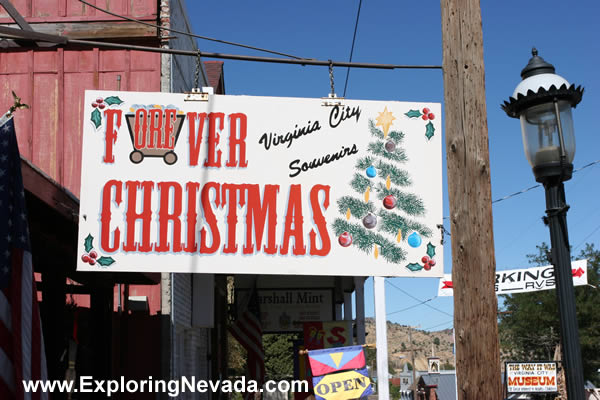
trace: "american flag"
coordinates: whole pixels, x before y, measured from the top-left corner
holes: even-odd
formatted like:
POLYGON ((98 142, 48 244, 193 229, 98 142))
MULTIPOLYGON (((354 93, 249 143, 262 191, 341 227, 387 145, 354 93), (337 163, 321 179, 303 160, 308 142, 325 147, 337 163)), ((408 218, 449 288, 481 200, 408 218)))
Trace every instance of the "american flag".
POLYGON ((6 116, 0 117, 0 222, 0 277, 0 399, 5 400, 38 399, 48 399, 48 393, 24 393, 22 380, 47 380, 45 353, 35 283, 33 272, 25 203, 25 196, 21 173, 19 152, 13 119, 6 116))
MULTIPOLYGON (((248 379, 255 380, 260 388, 264 382, 265 373, 264 352, 262 340, 262 331, 258 301, 257 290, 253 289, 246 303, 234 324, 230 328, 231 335, 247 350, 247 365, 248 369, 247 374, 248 379)), ((254 397, 254 393, 247 392, 243 394, 245 400, 250 399, 254 397)))

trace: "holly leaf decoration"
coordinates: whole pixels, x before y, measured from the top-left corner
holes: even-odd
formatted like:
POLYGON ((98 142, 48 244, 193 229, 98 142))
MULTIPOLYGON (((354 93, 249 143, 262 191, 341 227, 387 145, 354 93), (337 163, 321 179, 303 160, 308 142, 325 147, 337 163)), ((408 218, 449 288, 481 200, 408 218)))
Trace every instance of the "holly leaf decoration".
POLYGON ((92 234, 87 234, 89 235, 85 238, 84 243, 85 251, 88 252, 93 249, 93 236, 90 235, 92 234))
POLYGON ((435 246, 433 245, 429 242, 427 245, 427 252, 426 250, 427 255, 431 258, 434 258, 435 254, 435 246))
POLYGON ((94 109, 94 111, 92 111, 91 118, 91 120, 94 124, 96 129, 98 129, 98 127, 100 127, 102 120, 101 114, 98 109, 94 109))
POLYGON ((98 264, 104 267, 109 266, 115 262, 115 260, 111 257, 107 257, 103 256, 99 258, 98 257, 97 262, 98 264))
POLYGON ((406 266, 406 268, 407 268, 413 272, 416 272, 421 270, 424 267, 417 263, 411 263, 406 266))
POLYGON ((426 126, 426 131, 425 135, 429 141, 434 135, 435 129, 432 123, 430 121, 426 126))
POLYGON ((418 110, 409 110, 405 115, 410 118, 417 118, 422 116, 423 114, 418 110))
POLYGON ((110 106, 115 104, 118 105, 122 104, 123 102, 119 97, 115 96, 111 96, 106 98, 105 97, 104 101, 106 104, 110 106))

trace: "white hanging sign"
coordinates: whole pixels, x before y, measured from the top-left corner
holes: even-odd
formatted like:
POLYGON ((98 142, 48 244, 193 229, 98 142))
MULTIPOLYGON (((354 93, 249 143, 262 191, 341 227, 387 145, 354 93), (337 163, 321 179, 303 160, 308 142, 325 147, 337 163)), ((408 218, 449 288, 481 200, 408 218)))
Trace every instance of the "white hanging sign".
POLYGON ((185 94, 93 91, 86 91, 84 116, 78 271, 176 272, 437 277, 443 276, 441 233, 436 226, 442 222, 442 169, 440 103, 344 100, 339 106, 324 106, 321 99, 283 98, 209 95, 207 101, 187 101, 185 94))
MULTIPOLYGON (((495 283, 495 288, 496 294, 508 294, 555 289, 555 281, 554 268, 551 264, 547 266, 535 267, 524 269, 504 270, 496 272, 495 283)), ((573 284, 576 286, 587 285, 587 260, 571 261, 573 284)), ((439 280, 438 292, 438 296, 453 296, 453 289, 454 285, 450 274, 445 274, 443 278, 439 280)))

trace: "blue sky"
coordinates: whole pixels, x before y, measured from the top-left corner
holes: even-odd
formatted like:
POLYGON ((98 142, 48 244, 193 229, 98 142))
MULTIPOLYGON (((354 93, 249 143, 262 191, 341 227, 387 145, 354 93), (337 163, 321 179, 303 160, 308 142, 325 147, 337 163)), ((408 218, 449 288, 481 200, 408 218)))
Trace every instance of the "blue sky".
MULTIPOLYGON (((497 199, 537 184, 523 152, 519 121, 507 117, 499 105, 509 97, 520 80, 520 71, 528 63, 532 46, 537 47, 541 56, 556 67, 557 73, 572 83, 585 87, 582 103, 573 111, 577 148, 574 163, 576 169, 600 158, 600 139, 598 135, 598 112, 600 108, 600 40, 600 29, 596 21, 600 13, 600 4, 592 0, 569 2, 555 0, 540 2, 508 0, 481 2, 492 188, 492 198, 497 199)), ((308 58, 347 61, 349 57, 359 0, 300 1, 296 2, 264 0, 250 2, 224 0, 216 2, 186 1, 194 33, 256 46, 308 58)), ((442 65, 442 43, 440 1, 366 1, 362 4, 353 61, 397 64, 442 65)), ((538 188, 493 205, 496 269, 514 269, 528 266, 526 255, 536 252, 536 245, 549 240, 549 234, 541 219, 545 209, 544 188, 538 188)), ((263 96, 304 97, 324 97, 330 90, 327 68, 225 60, 226 93, 263 96)), ((379 70, 353 69, 350 73, 346 97, 354 99, 443 102, 443 79, 441 70, 379 70)), ((441 312, 422 305, 403 312, 392 313, 437 295, 437 279, 392 278, 386 288, 386 306, 390 321, 435 330, 452 327, 453 298, 436 298, 427 303, 441 312)), ((576 173, 566 184, 567 201, 571 208, 568 215, 570 241, 577 255, 585 242, 600 244, 600 210, 598 204, 600 165, 595 165, 576 173)), ((266 56, 270 55, 200 39, 199 46, 202 51, 266 56)), ((346 74, 346 68, 334 68, 336 93, 342 96, 346 74)), ((366 309, 368 317, 373 315, 372 279, 366 285, 366 309)), ((445 245, 445 271, 449 273, 452 265, 450 240, 445 245)), ((444 160, 444 216, 449 214, 445 165, 444 160)))

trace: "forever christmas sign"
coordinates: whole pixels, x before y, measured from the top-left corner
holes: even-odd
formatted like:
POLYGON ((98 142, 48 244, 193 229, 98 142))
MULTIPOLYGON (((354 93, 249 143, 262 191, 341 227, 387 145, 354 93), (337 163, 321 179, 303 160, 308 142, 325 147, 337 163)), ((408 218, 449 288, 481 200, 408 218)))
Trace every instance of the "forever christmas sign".
POLYGON ((79 270, 96 271, 181 272, 424 277, 443 277, 441 234, 437 225, 442 223, 442 172, 440 104, 432 103, 344 100, 333 106, 316 99, 209 95, 206 101, 189 100, 185 94, 87 91, 85 97, 79 239, 79 270))

